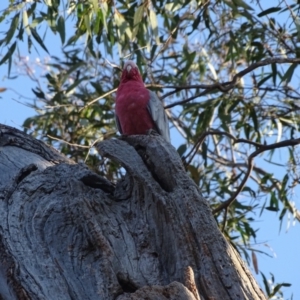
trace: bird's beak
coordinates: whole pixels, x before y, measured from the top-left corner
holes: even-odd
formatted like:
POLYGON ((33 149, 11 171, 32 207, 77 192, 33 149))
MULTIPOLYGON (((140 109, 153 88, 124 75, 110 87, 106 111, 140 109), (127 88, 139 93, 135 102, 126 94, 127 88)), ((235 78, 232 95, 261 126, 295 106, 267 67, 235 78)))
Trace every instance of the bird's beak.
POLYGON ((129 73, 131 71, 132 67, 133 66, 129 65, 126 67, 127 72, 129 73))

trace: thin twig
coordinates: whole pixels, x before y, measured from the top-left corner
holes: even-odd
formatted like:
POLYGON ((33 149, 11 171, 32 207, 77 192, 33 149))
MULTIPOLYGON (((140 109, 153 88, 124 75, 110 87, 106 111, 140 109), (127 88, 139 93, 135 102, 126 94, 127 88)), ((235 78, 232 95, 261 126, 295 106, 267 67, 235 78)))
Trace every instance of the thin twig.
POLYGON ((46 136, 54 140, 56 140, 67 144, 71 146, 82 148, 86 148, 86 149, 90 148, 90 146, 86 146, 77 144, 73 144, 61 139, 51 136, 47 134, 46 136))
POLYGON ((99 100, 100 99, 104 98, 110 95, 116 91, 118 89, 116 88, 112 90, 111 90, 108 92, 94 99, 88 103, 83 107, 79 110, 81 111, 86 108, 88 107, 99 100))
MULTIPOLYGON (((167 105, 163 108, 168 109, 178 105, 182 105, 183 104, 191 101, 195 99, 203 96, 209 93, 212 89, 208 89, 204 91, 195 95, 184 100, 179 101, 175 102, 172 104, 167 105)), ((163 96, 162 99, 164 98, 163 96)))
POLYGON ((117 65, 112 63, 106 59, 105 60, 111 67, 119 70, 122 71, 122 68, 121 67, 117 65))
POLYGON ((84 161, 85 164, 87 160, 90 153, 90 151, 94 146, 95 144, 101 140, 103 140, 103 138, 99 138, 95 140, 89 147, 89 149, 84 161))

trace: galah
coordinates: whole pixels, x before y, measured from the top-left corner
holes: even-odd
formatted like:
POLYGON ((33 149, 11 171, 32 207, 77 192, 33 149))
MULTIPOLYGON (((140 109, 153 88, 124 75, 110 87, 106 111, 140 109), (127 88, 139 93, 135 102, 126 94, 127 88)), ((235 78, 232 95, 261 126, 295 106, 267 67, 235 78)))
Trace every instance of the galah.
POLYGON ((146 88, 137 66, 133 61, 127 61, 124 66, 119 86, 117 92, 115 109, 116 123, 120 133, 126 135, 130 135, 147 134, 151 129, 154 130, 164 137, 170 143, 170 135, 167 116, 164 110, 162 103, 158 98, 156 94, 146 88))

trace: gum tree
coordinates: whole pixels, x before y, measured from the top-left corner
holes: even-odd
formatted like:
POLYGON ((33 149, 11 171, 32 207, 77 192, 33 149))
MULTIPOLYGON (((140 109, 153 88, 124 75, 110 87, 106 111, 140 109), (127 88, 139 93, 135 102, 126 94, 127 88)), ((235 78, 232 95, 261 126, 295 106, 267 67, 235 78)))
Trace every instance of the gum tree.
MULTIPOLYGON (((299 33, 298 18, 299 4, 292 2, 274 2, 273 6, 264 6, 258 1, 250 4, 240 1, 152 1, 117 1, 76 1, 13 2, 2 12, 1 21, 7 28, 1 39, 1 64, 6 65, 12 77, 16 75, 14 60, 20 58, 19 46, 26 42, 30 51, 37 50, 50 56, 46 73, 28 62, 22 62, 23 70, 33 81, 33 100, 30 104, 38 113, 24 121, 24 131, 53 146, 76 162, 86 162, 90 169, 114 183, 124 180, 124 171, 118 163, 122 159, 112 160, 100 158, 93 148, 97 142, 112 138, 115 134, 113 110, 115 91, 118 85, 122 60, 129 58, 136 61, 149 88, 157 92, 165 104, 172 129, 172 141, 182 159, 187 172, 208 202, 217 223, 227 241, 249 263, 252 255, 254 270, 259 271, 259 266, 256 262, 256 253, 259 249, 253 245, 259 232, 254 224, 258 214, 266 210, 279 212, 279 225, 287 214, 299 221, 300 216, 291 194, 299 182, 297 145, 299 89, 295 71, 300 61, 298 45, 299 33), (56 48, 61 47, 61 55, 51 55, 54 39, 56 48), (279 160, 278 151, 284 151, 285 162, 279 160)), ((281 285, 269 286, 265 279, 265 293, 270 297, 280 289, 281 285)))

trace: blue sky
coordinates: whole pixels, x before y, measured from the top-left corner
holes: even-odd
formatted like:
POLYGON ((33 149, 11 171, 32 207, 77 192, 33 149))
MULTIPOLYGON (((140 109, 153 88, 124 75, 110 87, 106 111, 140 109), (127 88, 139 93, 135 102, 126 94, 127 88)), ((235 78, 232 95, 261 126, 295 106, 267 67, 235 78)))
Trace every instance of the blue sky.
MULTIPOLYGON (((299 224, 290 224, 289 228, 287 231, 288 219, 284 220, 281 231, 279 233, 279 225, 278 216, 273 212, 265 211, 261 217, 259 218, 255 227, 259 229, 257 242, 260 244, 255 247, 260 250, 268 252, 273 258, 268 257, 264 255, 257 254, 259 269, 263 271, 268 278, 270 278, 269 272, 273 273, 277 283, 287 282, 292 284, 292 288, 283 288, 285 299, 290 299, 292 292, 295 300, 300 299, 300 228, 299 224)), ((0 93, 0 123, 15 127, 22 130, 21 126, 25 119, 36 114, 35 111, 22 103, 27 102, 30 104, 31 100, 27 99, 21 99, 18 93, 26 97, 35 99, 31 89, 35 87, 34 83, 25 76, 12 80, 7 79, 7 65, 0 66, 0 88, 7 88, 7 91, 0 93)), ((50 53, 60 53, 56 45, 60 45, 59 36, 54 36, 49 32, 51 41, 46 44, 50 46, 50 53)), ((29 57, 29 63, 33 63, 37 60, 49 57, 42 49, 39 54, 32 50, 32 54, 29 57)), ((175 147, 180 145, 183 140, 172 131, 172 142, 175 147)), ((20 51, 24 51, 24 58, 28 57, 25 45, 20 51)), ((300 208, 300 202, 299 200, 296 207, 300 208)), ((0 11, 3 7, 3 1, 0 5, 0 11)), ((261 275, 256 278, 261 282, 261 275)), ((4 53, 0 53, 0 58, 2 57, 4 53)), ((250 267, 253 273, 255 271, 250 267)), ((0 39, 2 38, 0 31, 0 39)))

